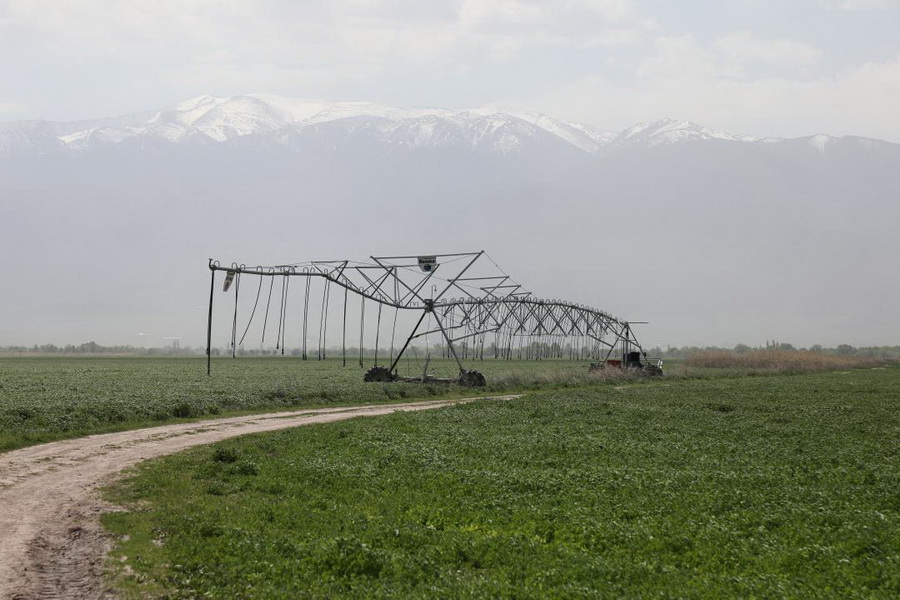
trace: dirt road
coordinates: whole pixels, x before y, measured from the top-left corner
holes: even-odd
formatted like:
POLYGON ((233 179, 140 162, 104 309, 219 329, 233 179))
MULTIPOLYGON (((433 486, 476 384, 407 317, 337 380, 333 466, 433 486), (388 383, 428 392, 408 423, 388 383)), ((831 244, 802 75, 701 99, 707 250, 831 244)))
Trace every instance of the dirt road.
MULTIPOLYGON (((45 444, 0 454, 0 599, 63 598, 68 599, 111 598, 102 581, 103 560, 112 543, 99 526, 99 515, 115 508, 102 501, 97 492, 98 488, 113 481, 123 470, 141 461, 240 435, 401 411, 425 410, 473 400, 458 399, 400 404, 308 410, 228 418, 93 436, 45 444)), ((494 399, 508 399, 516 396, 499 396, 494 399)))

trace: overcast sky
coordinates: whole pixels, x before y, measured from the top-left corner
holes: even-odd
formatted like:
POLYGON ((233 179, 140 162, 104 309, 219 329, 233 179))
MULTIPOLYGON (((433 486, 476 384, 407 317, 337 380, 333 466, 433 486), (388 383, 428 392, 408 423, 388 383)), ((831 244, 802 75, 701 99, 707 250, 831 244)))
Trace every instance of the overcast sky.
POLYGON ((668 117, 689 120, 734 133, 791 137, 818 133, 851 134, 900 141, 900 0, 562 0, 539 2, 525 0, 161 0, 134 2, 117 0, 0 0, 0 121, 27 119, 72 120, 116 115, 163 107, 202 94, 228 96, 254 92, 338 101, 363 100, 393 104, 466 108, 490 105, 538 111, 616 132, 636 122, 668 117))

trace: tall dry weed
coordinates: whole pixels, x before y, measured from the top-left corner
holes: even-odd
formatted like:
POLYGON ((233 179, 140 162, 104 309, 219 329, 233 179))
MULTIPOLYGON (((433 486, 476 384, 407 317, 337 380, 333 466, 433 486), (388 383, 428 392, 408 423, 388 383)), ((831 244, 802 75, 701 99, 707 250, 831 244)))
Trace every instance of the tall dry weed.
POLYGON ((590 370, 586 366, 581 370, 568 370, 531 372, 519 370, 513 371, 502 371, 491 374, 490 382, 493 387, 506 389, 529 388, 540 386, 575 386, 587 383, 593 383, 609 381, 625 382, 642 380, 646 378, 639 370, 614 368, 590 370))
POLYGON ((766 349, 740 353, 722 350, 712 351, 699 351, 684 360, 687 367, 721 369, 730 368, 737 369, 760 370, 779 372, 802 372, 836 370, 875 366, 882 363, 878 359, 863 357, 835 355, 804 351, 790 351, 766 349))

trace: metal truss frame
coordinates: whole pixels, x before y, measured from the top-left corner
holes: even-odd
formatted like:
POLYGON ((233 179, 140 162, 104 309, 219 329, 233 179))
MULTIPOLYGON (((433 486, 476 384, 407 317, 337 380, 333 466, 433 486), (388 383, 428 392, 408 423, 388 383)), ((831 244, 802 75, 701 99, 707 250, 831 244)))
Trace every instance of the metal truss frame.
MULTIPOLYGON (((313 277, 326 279, 326 297, 329 285, 337 285, 345 290, 344 308, 346 321, 346 294, 351 293, 384 306, 406 311, 418 311, 422 314, 388 369, 395 374, 398 362, 414 339, 431 334, 440 334, 458 365, 461 373, 465 371, 456 346, 468 339, 492 334, 509 342, 505 347, 508 354, 514 339, 535 339, 560 344, 577 339, 591 340, 606 351, 606 360, 618 346, 624 355, 635 350, 646 356, 627 321, 612 316, 602 310, 561 300, 539 299, 513 280, 483 251, 476 252, 424 255, 370 257, 371 262, 318 261, 270 266, 249 266, 233 263, 227 267, 212 259, 208 260, 211 274, 207 343, 207 372, 210 372, 214 292, 217 272, 226 272, 225 291, 235 282, 235 301, 234 332, 237 325, 237 296, 242 276, 260 276, 260 287, 264 278, 283 278, 283 295, 291 278, 306 278, 306 295, 310 294, 308 283, 313 277), (421 327, 429 314, 436 325, 431 329, 421 327)), ((232 346, 237 345, 233 333, 232 346)))

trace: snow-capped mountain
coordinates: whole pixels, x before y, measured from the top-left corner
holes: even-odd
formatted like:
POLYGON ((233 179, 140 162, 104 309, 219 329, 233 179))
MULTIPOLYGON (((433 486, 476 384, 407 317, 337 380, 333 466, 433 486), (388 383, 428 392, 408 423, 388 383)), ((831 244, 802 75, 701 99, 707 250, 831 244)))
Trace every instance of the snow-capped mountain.
POLYGON ((363 135, 380 142, 411 147, 452 146, 491 149, 502 154, 514 152, 540 138, 569 145, 589 154, 615 138, 615 134, 595 131, 583 124, 563 122, 537 113, 509 113, 492 109, 457 111, 442 109, 396 107, 362 102, 329 103, 320 101, 296 100, 270 95, 248 95, 228 98, 201 96, 159 111, 94 122, 62 123, 36 122, 10 123, 0 127, 0 152, 13 153, 17 151, 48 152, 63 150, 84 151, 99 145, 117 144, 131 140, 145 140, 175 144, 195 142, 226 142, 245 137, 267 138, 278 143, 286 144, 304 134, 321 135, 322 129, 329 129, 344 139, 363 135))
MULTIPOLYGON (((591 155, 615 150, 665 146, 689 142, 718 141, 769 145, 792 141, 775 138, 764 139, 718 131, 691 122, 668 119, 634 125, 618 133, 598 131, 585 124, 562 121, 539 113, 506 111, 489 108, 460 111, 435 108, 406 108, 362 102, 332 103, 314 100, 299 100, 270 95, 247 95, 227 98, 201 96, 161 110, 94 121, 60 122, 34 121, 0 124, 0 155, 82 152, 129 142, 156 147, 160 144, 225 143, 243 139, 288 146, 302 146, 314 139, 328 147, 335 148, 362 140, 383 144, 387 148, 447 148, 474 149, 506 155, 549 144, 591 155)), ((799 139, 822 153, 840 139, 822 134, 799 139)))
POLYGON ((738 136, 710 129, 688 121, 679 121, 671 119, 664 119, 651 123, 639 123, 627 129, 611 142, 622 145, 633 145, 648 146, 665 145, 688 141, 721 140, 755 142, 759 139, 746 136, 738 136))

